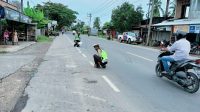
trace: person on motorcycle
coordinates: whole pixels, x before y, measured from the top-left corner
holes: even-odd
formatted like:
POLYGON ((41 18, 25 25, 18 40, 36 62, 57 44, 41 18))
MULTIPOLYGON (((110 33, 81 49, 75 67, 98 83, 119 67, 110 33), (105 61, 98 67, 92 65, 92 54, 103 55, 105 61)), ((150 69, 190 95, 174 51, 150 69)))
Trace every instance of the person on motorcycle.
POLYGON ((94 48, 97 52, 98 53, 93 55, 93 56, 95 64, 96 69, 97 68, 100 68, 101 65, 102 68, 106 68, 106 64, 108 63, 108 59, 107 54, 105 51, 100 48, 99 44, 96 44, 93 46, 94 48))
POLYGON ((161 73, 165 74, 170 74, 170 66, 167 64, 170 62, 179 61, 183 61, 188 59, 190 50, 191 48, 190 42, 187 40, 186 39, 186 35, 187 37, 186 33, 179 31, 177 31, 176 36, 177 41, 170 47, 160 49, 163 51, 175 52, 173 53, 175 54, 168 56, 164 56, 161 58, 162 64, 163 62, 164 70, 166 70, 161 73))
POLYGON ((80 37, 80 32, 76 31, 76 32, 74 40, 74 47, 77 47, 75 46, 79 47, 80 37))

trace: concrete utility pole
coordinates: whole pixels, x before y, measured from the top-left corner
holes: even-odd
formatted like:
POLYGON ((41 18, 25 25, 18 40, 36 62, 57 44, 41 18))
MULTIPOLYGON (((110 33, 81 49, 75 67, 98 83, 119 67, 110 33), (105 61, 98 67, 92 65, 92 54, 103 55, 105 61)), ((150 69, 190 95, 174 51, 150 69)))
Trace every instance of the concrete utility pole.
POLYGON ((21 0, 21 12, 23 12, 23 2, 25 1, 21 0))
POLYGON ((154 5, 155 1, 154 0, 150 0, 152 1, 151 12, 149 24, 148 29, 148 33, 146 45, 149 45, 150 36, 151 32, 151 27, 153 19, 153 17, 154 5))
POLYGON ((91 28, 91 22, 92 14, 90 13, 88 14, 89 20, 89 25, 91 28))

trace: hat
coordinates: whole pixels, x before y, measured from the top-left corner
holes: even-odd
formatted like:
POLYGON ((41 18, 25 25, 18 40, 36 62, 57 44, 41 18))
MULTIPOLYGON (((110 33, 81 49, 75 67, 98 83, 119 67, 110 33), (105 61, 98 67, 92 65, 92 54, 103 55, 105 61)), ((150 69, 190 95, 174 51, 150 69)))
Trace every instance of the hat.
POLYGON ((99 47, 100 47, 99 44, 97 44, 93 45, 94 48, 99 47))

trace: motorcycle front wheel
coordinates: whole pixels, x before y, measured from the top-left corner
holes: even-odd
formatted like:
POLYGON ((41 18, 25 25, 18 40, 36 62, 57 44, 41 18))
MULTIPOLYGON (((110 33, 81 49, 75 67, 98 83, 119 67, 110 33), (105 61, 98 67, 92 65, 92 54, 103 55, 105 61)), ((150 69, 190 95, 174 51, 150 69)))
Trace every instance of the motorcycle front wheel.
POLYGON ((192 72, 188 72, 187 75, 187 82, 186 86, 184 86, 185 91, 186 91, 190 93, 194 93, 198 91, 199 89, 199 78, 193 73, 192 72))
POLYGON ((163 76, 162 73, 161 68, 159 63, 158 63, 155 68, 155 70, 157 77, 162 77, 163 76))

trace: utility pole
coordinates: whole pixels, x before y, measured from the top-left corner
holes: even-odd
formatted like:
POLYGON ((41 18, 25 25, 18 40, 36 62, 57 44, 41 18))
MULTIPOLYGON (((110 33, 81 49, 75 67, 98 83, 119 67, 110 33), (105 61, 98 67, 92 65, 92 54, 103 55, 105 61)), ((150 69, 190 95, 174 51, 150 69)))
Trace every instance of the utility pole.
POLYGON ((23 2, 25 1, 21 0, 21 12, 23 12, 23 2))
POLYGON ((91 23, 92 15, 91 13, 88 14, 89 20, 89 27, 91 27, 91 23))
POLYGON ((27 6, 30 7, 30 4, 28 0, 27 2, 27 6))
POLYGON ((148 33, 146 45, 149 45, 150 36, 151 32, 151 27, 153 19, 153 15, 154 7, 155 0, 151 0, 152 2, 151 6, 152 4, 151 8, 151 12, 149 24, 148 29, 148 33))

